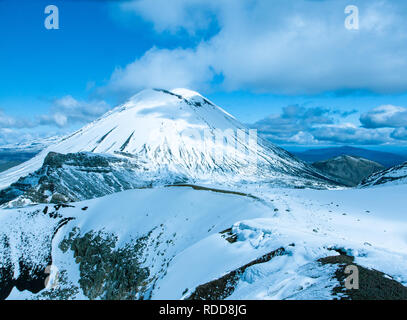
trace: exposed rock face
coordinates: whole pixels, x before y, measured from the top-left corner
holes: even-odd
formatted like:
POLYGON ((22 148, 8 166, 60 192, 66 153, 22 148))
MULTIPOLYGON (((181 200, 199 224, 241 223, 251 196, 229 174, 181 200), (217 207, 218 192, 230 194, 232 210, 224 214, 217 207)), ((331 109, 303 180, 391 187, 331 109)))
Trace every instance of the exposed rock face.
MULTIPOLYGON (((179 254, 202 239, 209 237, 230 226, 225 217, 229 216, 233 219, 248 217, 252 214, 261 214, 269 208, 250 195, 218 189, 183 187, 179 186, 134 190, 74 204, 39 205, 20 208, 0 210, 0 298, 49 299, 151 299, 154 292, 160 289, 162 279, 166 277, 172 261, 179 254), (55 287, 44 289, 46 279, 49 274, 45 271, 51 265, 60 275, 50 278, 55 287), (227 210, 220 206, 221 199, 227 199, 229 204, 227 210)), ((223 242, 227 240, 217 239, 223 242)))
POLYGON ((89 153, 61 154, 50 152, 45 159, 43 165, 40 169, 33 173, 21 178, 15 183, 0 192, 0 206, 9 203, 9 206, 17 207, 32 203, 64 203, 94 198, 121 191, 149 185, 139 180, 136 172, 137 166, 127 160, 111 156, 100 155, 89 153))
POLYGON ((388 185, 407 184, 407 161, 406 163, 394 167, 380 172, 375 173, 363 180, 360 185, 363 187, 367 187, 381 185, 388 185))
POLYGON ((319 262, 323 264, 333 264, 339 266, 334 276, 338 280, 339 285, 333 289, 333 294, 338 296, 342 300, 407 300, 407 288, 387 275, 379 271, 363 267, 354 263, 354 257, 345 254, 341 254, 336 256, 330 256, 325 258, 319 259, 319 262), (347 275, 345 272, 345 268, 350 265, 357 267, 359 279, 359 289, 347 289, 345 285, 345 279, 347 275))
POLYGON ((337 181, 347 186, 351 187, 356 186, 365 178, 369 176, 373 173, 384 170, 384 167, 378 163, 362 158, 350 156, 340 156, 325 161, 317 162, 313 163, 313 166, 328 175, 332 177, 337 181))
POLYGON ((69 236, 60 243, 59 247, 64 252, 68 251, 69 249, 73 251, 75 260, 79 265, 81 279, 80 277, 79 283, 84 295, 90 299, 125 300, 142 299, 146 291, 148 282, 149 272, 147 268, 141 266, 140 256, 144 246, 143 240, 146 238, 140 238, 132 244, 128 244, 122 248, 116 248, 117 238, 115 235, 101 232, 89 232, 80 236, 80 230, 76 228, 70 232, 69 236))
MULTIPOLYGON (((148 188, 156 185, 181 184, 194 181, 193 178, 180 174, 175 174, 170 171, 150 172, 141 167, 138 161, 124 157, 86 152, 67 154, 62 154, 50 152, 44 160, 43 166, 38 170, 20 179, 7 188, 0 191, 0 205, 4 207, 22 207, 30 204, 41 203, 47 203, 60 204, 91 199, 131 189, 142 188, 148 188)), ((336 185, 334 181, 320 175, 320 179, 324 179, 332 185, 336 185)), ((311 187, 318 187, 308 180, 304 180, 305 185, 311 187)))

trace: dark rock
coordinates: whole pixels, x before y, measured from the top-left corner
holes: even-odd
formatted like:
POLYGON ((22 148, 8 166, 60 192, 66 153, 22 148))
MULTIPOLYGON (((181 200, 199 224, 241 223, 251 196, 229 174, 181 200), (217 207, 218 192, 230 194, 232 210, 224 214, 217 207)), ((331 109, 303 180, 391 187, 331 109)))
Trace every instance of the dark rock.
POLYGON ((354 263, 354 257, 344 254, 340 254, 341 255, 327 257, 317 260, 323 264, 337 264, 338 268, 335 274, 335 278, 339 281, 340 285, 334 288, 333 293, 336 295, 341 295, 340 300, 407 300, 407 287, 388 277, 383 273, 376 270, 363 267, 354 263), (345 280, 348 275, 344 272, 347 265, 353 265, 358 268, 359 276, 359 289, 347 289, 345 286, 345 280))
POLYGON ((323 161, 313 163, 313 166, 331 177, 337 181, 347 186, 356 186, 365 178, 376 172, 383 170, 384 168, 381 164, 362 158, 344 155, 338 157, 323 161))

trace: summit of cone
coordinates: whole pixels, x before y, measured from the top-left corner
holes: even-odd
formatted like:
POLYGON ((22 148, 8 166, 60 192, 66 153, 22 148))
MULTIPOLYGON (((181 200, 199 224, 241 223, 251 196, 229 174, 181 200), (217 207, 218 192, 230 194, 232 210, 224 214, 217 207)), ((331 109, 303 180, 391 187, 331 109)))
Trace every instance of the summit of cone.
POLYGON ((169 91, 162 89, 150 89, 144 90, 133 96, 127 101, 72 134, 49 146, 32 159, 18 166, 3 172, 0 177, 0 188, 6 187, 19 178, 40 169, 49 151, 64 154, 84 152, 124 157, 135 163, 145 172, 159 179, 165 175, 185 177, 194 181, 235 182, 241 181, 252 182, 262 181, 289 186, 318 186, 332 184, 318 170, 297 159, 284 150, 257 136, 251 137, 247 128, 228 113, 197 92, 180 88, 169 91))

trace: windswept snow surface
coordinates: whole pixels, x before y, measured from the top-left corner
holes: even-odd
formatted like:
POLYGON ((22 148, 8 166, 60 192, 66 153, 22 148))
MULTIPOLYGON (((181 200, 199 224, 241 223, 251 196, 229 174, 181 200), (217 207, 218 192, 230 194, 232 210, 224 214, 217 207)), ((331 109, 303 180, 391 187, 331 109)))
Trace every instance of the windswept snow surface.
POLYGON ((407 161, 406 163, 375 173, 363 180, 360 185, 362 187, 383 186, 387 186, 402 185, 407 184, 407 161))
MULTIPOLYGON (((149 294, 151 299, 185 299, 200 285, 216 279, 278 248, 285 248, 285 254, 273 258, 269 261, 251 266, 241 275, 234 291, 227 299, 333 299, 332 289, 338 284, 334 277, 336 265, 323 265, 317 262, 319 258, 335 255, 334 249, 342 249, 355 257, 355 263, 381 271, 403 284, 407 285, 407 220, 405 216, 405 197, 407 185, 383 188, 338 190, 304 190, 256 187, 252 185, 236 190, 242 195, 217 191, 194 189, 190 187, 170 187, 127 191, 97 199, 74 203, 75 208, 60 208, 59 213, 66 217, 76 218, 59 230, 53 241, 53 264, 66 272, 70 281, 76 285, 79 281, 79 266, 74 260, 72 251, 62 252, 58 245, 75 227, 79 227, 81 233, 100 230, 117 235, 118 245, 123 247, 133 239, 144 235, 152 230, 146 251, 142 253, 145 258, 144 266, 150 269, 150 277, 155 277, 149 294), (231 227, 237 238, 235 243, 228 242, 220 232, 231 227)), ((21 292, 14 288, 9 298, 18 299, 36 297, 27 291, 21 292)), ((11 218, 18 210, 0 210, 3 221, 11 218)), ((86 298, 81 290, 70 298, 86 298)), ((18 222, 23 230, 28 221, 22 218, 18 222)), ((20 210, 31 211, 45 206, 37 206, 20 210)), ((4 227, 0 226, 2 232, 7 233, 4 227)))
POLYGON ((0 174, 0 189, 7 187, 21 177, 38 170, 49 152, 66 153, 90 152, 124 157, 139 165, 141 173, 148 171, 150 175, 155 174, 155 180, 167 177, 169 174, 194 181, 219 182, 229 183, 246 181, 250 182, 262 180, 276 185, 296 186, 325 187, 334 184, 322 175, 314 168, 298 160, 282 149, 262 139, 250 135, 250 131, 229 114, 196 92, 184 89, 169 90, 145 90, 137 94, 124 104, 110 111, 100 118, 57 143, 51 145, 34 158, 18 166, 0 174))
MULTIPOLYGON (((332 296, 331 291, 336 282, 332 279, 334 271, 331 267, 317 264, 316 259, 335 254, 327 248, 341 248, 355 256, 355 262, 363 266, 380 270, 406 285, 407 275, 405 265, 407 261, 407 221, 403 204, 407 185, 387 189, 329 191, 272 189, 259 191, 255 194, 264 199, 277 210, 265 218, 257 218, 236 222, 233 229, 238 237, 238 243, 230 245, 240 249, 242 253, 254 251, 261 255, 281 247, 287 248, 289 254, 274 258, 269 262, 252 266, 245 271, 236 290, 229 298, 234 299, 324 299, 332 296), (296 246, 290 247, 291 242, 296 246)), ((177 287, 182 292, 181 288, 193 288, 198 285, 215 279, 236 268, 233 264, 228 265, 223 274, 219 269, 217 277, 205 271, 203 263, 224 259, 224 249, 217 250, 213 240, 206 239, 206 245, 202 242, 188 249, 174 259, 165 279, 159 281, 160 290, 152 297, 158 299, 179 299, 183 295, 177 295, 177 287)))

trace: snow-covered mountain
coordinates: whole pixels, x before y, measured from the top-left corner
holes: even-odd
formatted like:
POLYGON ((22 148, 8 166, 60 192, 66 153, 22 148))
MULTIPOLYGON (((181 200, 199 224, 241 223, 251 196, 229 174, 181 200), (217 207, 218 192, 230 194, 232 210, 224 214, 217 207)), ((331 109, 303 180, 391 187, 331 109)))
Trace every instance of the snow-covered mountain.
POLYGON ((323 161, 313 163, 313 166, 326 174, 330 176, 335 180, 343 184, 351 187, 356 186, 365 178, 376 172, 386 169, 380 164, 370 160, 358 157, 350 156, 346 155, 342 155, 334 158, 323 161))
POLYGON ((396 166, 386 170, 375 173, 363 180, 360 185, 362 187, 368 187, 382 185, 398 185, 407 184, 407 161, 406 163, 396 166))
POLYGON ((284 150, 256 136, 229 114, 199 94, 185 89, 178 89, 170 91, 160 90, 145 90, 134 96, 126 103, 117 107, 98 119, 57 143, 51 145, 27 162, 0 174, 0 189, 5 188, 19 179, 41 168, 45 159, 50 151, 62 154, 84 152, 114 156, 119 158, 126 159, 136 165, 140 172, 147 172, 153 182, 163 180, 163 184, 180 180, 201 181, 221 183, 246 182, 266 182, 281 186, 314 187, 324 188, 335 184, 311 166, 297 159, 284 150))
POLYGON ((48 147, 31 160, 0 175, 0 261, 0 299, 294 299, 407 298, 407 274, 405 264, 407 257, 405 205, 406 184, 385 188, 330 190, 336 184, 315 168, 298 160, 282 149, 259 138, 253 139, 245 127, 224 111, 197 93, 183 89, 170 91, 158 90, 144 91, 73 134, 48 147), (362 278, 359 290, 347 290, 344 286, 344 267, 350 264, 357 266, 362 278))

